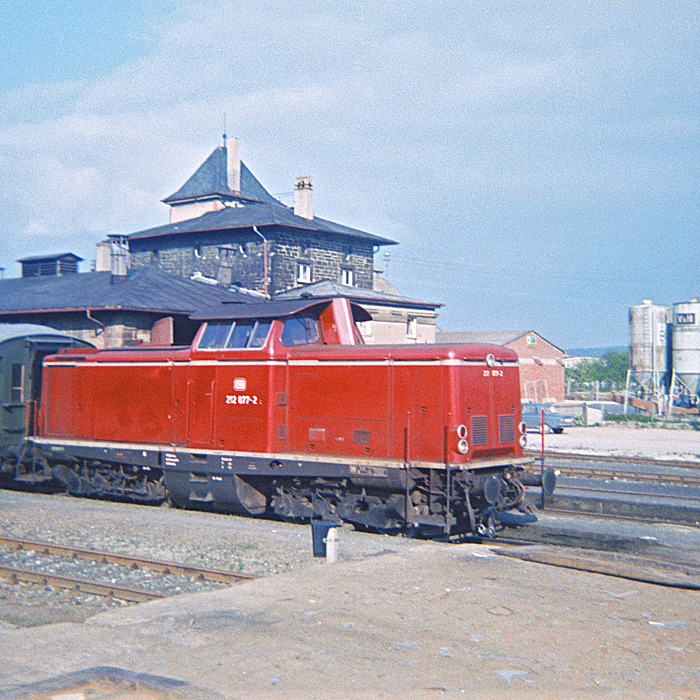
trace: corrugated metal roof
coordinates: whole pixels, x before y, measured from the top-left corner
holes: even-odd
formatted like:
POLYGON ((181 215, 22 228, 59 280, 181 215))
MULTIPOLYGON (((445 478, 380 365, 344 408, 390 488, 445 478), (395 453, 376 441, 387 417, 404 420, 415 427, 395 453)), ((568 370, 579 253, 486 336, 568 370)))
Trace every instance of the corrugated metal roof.
POLYGON ((223 301, 250 301, 250 296, 221 287, 187 279, 165 273, 153 268, 142 268, 130 271, 123 281, 113 284, 110 272, 97 272, 57 276, 18 278, 0 280, 0 315, 28 312, 97 309, 117 309, 189 314, 197 310, 217 304, 223 301))

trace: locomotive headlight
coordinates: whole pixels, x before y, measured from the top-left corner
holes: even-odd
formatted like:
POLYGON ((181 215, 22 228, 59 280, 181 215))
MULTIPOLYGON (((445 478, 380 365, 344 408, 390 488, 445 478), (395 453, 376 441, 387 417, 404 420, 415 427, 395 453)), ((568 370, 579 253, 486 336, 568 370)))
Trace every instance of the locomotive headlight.
POLYGON ((466 440, 468 434, 468 430, 466 426, 467 425, 461 424, 457 427, 457 434, 460 440, 466 440))
POLYGON ((520 436, 519 442, 521 447, 525 448, 527 444, 527 436, 523 434, 523 435, 520 436))
POLYGON ((461 439, 458 444, 458 450, 461 454, 465 454, 467 453, 469 448, 466 439, 461 439))
POLYGON ((519 425, 519 430, 522 435, 525 435, 527 431, 527 426, 525 422, 521 422, 519 425))
POLYGON ((495 364, 495 358, 493 354, 489 353, 486 357, 486 363, 489 367, 493 367, 495 364))

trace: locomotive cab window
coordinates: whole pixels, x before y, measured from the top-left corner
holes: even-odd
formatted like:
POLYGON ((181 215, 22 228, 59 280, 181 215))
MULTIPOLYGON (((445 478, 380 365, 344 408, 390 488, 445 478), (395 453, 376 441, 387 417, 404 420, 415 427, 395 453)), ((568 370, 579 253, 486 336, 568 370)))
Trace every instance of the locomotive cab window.
POLYGON ((254 320, 247 319, 234 322, 230 321, 211 321, 207 323, 196 348, 202 350, 260 348, 264 347, 271 325, 271 320, 254 320))
POLYGON ((282 332, 281 339, 282 344, 287 347, 319 343, 321 337, 317 319, 305 316, 289 318, 285 320, 282 332))

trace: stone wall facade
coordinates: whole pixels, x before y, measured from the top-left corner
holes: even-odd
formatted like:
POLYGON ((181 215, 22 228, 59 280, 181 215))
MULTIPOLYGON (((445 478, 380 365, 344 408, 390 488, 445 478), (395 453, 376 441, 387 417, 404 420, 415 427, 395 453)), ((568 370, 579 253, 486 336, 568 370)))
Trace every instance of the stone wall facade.
MULTIPOLYGON (((136 346, 140 343, 150 343, 152 327, 156 321, 163 318, 163 314, 135 311, 93 311, 88 318, 87 313, 71 312, 47 312, 32 314, 3 315, 2 322, 11 323, 34 323, 47 326, 66 333, 89 343, 100 349, 136 346)), ((174 344, 186 345, 190 343, 200 323, 191 321, 185 317, 174 317, 174 344)))
MULTIPOLYGON (((262 239, 250 231, 221 231, 217 232, 136 240, 130 241, 131 266, 135 268, 150 266, 185 278, 204 277, 226 286, 231 285, 260 292, 264 291, 264 244, 262 239)), ((268 292, 273 294, 306 284, 326 279, 370 290, 373 283, 373 245, 369 242, 307 231, 297 231, 280 228, 276 230, 265 230, 264 234, 268 240, 268 292)))

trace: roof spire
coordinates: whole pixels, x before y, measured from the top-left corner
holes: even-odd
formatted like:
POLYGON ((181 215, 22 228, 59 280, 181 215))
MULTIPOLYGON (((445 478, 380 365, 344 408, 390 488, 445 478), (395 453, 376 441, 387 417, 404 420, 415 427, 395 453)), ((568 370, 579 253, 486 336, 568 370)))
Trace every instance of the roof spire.
POLYGON ((223 147, 226 148, 227 146, 226 122, 226 112, 224 112, 223 115, 223 147))

